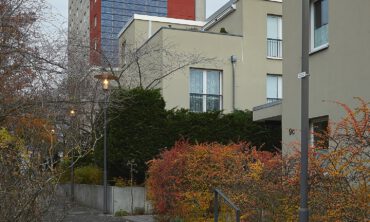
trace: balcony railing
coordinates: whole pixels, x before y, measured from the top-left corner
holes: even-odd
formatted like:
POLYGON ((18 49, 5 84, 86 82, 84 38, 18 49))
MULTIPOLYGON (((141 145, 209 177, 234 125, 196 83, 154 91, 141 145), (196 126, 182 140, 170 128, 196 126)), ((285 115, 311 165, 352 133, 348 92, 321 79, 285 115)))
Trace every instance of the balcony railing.
POLYGON ((272 103, 273 102, 280 101, 283 99, 277 98, 267 98, 267 103, 272 103))
POLYGON ((280 39, 274 39, 268 38, 267 41, 267 56, 273 58, 282 58, 282 40, 280 39))

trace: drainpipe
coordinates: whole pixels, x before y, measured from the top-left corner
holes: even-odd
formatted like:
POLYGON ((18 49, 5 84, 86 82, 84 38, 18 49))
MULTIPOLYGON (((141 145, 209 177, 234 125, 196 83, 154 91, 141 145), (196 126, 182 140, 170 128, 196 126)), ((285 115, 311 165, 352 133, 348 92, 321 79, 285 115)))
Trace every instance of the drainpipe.
POLYGON ((235 79, 235 68, 237 60, 237 57, 234 55, 232 55, 230 60, 232 65, 232 110, 235 111, 235 98, 236 92, 235 94, 236 89, 235 84, 236 86, 235 79))

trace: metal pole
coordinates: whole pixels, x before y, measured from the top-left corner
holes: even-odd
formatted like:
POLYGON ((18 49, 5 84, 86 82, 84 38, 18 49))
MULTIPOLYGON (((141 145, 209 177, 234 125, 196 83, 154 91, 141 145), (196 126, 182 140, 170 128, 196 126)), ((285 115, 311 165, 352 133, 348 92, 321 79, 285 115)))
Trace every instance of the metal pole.
POLYGON ((216 189, 214 192, 214 222, 218 222, 218 193, 216 189))
POLYGON ((307 73, 301 79, 301 129, 302 127, 301 136, 301 164, 300 187, 300 197, 299 222, 309 222, 308 195, 308 148, 309 126, 309 35, 310 19, 309 0, 302 0, 302 61, 301 63, 302 73, 307 73))
MULTIPOLYGON (((75 190, 75 182, 74 165, 74 147, 74 141, 71 136, 72 145, 71 143, 72 150, 71 167, 71 202, 75 201, 74 200, 75 190)), ((74 116, 70 115, 71 119, 72 134, 73 133, 74 135, 75 131, 74 123, 75 121, 74 116)))
POLYGON ((74 199, 74 147, 72 147, 72 158, 71 173, 71 200, 73 203, 74 199))
POLYGON ((104 200, 103 198, 104 204, 104 214, 108 214, 108 206, 107 193, 108 195, 107 188, 107 113, 108 97, 108 93, 106 90, 105 94, 104 105, 104 173, 103 179, 104 183, 104 200))
POLYGON ((236 210, 236 222, 240 222, 240 210, 236 210))

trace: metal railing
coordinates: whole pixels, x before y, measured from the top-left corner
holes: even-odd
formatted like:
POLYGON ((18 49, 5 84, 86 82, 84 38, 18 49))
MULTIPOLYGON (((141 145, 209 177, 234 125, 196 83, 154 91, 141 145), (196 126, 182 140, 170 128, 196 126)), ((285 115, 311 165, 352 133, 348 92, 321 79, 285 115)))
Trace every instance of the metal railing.
POLYGON ((240 209, 233 203, 227 197, 227 196, 218 189, 214 189, 214 222, 218 222, 219 216, 219 197, 221 197, 229 207, 231 207, 235 212, 235 220, 236 222, 240 222, 240 209))
POLYGON ((272 103, 273 102, 280 101, 283 99, 277 98, 267 98, 267 103, 272 103))
POLYGON ((267 41, 267 55, 268 57, 277 58, 282 58, 282 40, 280 39, 274 39, 268 38, 267 41))

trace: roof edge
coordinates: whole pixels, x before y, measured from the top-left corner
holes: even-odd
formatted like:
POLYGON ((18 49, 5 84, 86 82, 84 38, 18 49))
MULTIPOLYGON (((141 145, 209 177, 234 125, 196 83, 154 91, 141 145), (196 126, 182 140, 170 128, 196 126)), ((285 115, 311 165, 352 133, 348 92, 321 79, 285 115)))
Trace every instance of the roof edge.
POLYGON ((137 14, 134 14, 121 30, 117 36, 119 38, 134 21, 135 20, 151 21, 158 22, 174 24, 185 25, 203 27, 206 23, 207 22, 182 19, 171 18, 165 17, 153 16, 137 14))

